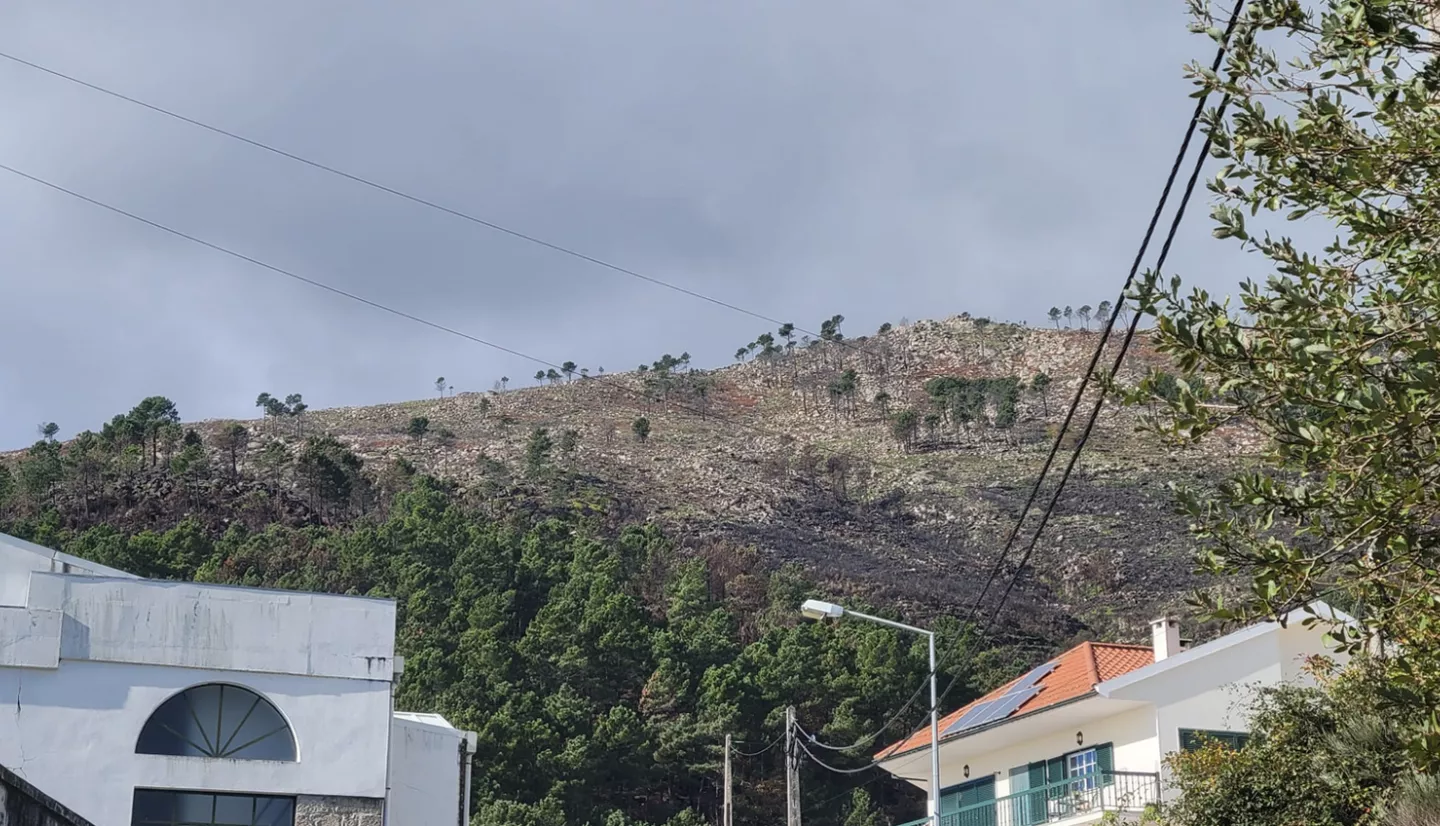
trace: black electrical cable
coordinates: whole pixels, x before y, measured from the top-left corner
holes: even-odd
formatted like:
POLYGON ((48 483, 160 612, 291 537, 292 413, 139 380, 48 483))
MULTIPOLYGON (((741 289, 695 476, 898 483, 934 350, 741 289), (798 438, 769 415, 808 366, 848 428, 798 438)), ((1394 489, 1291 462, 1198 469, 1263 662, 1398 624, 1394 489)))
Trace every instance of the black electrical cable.
MULTIPOLYGON (((260 259, 145 217, 0 162, 0 171, 4 171, 153 228, 308 285, 450 335, 556 370, 563 370, 565 366, 542 358, 465 332, 266 262, 260 259)), ((780 439, 786 435, 735 419, 717 415, 682 403, 667 401, 667 408, 679 410, 702 419, 718 421, 766 437, 780 439)), ((601 384, 618 390, 648 404, 650 400, 644 393, 617 381, 621 373, 605 377, 581 376, 581 381, 601 384)), ((846 457, 860 463, 873 461, 855 454, 805 440, 807 445, 836 456, 846 457)))
MULTIPOLYGON (((0 51, 1 58, 196 127, 381 192, 579 260, 782 327, 789 325, 796 331, 820 339, 821 334, 735 304, 664 280, 497 223, 423 197, 417 196, 354 173, 284 150, 272 145, 211 124, 6 52, 0 51)), ((827 339, 857 352, 870 352, 865 347, 853 345, 848 339, 827 339)))
MULTIPOLYGON (((1017 521, 988 575, 979 595, 971 607, 964 625, 970 625, 981 604, 1000 573, 1052 466, 1086 391, 1156 230, 1208 101, 1207 94, 1198 99, 1162 192, 1120 293, 1055 440, 1017 521)), ((982 631, 994 621, 1011 593, 1049 517, 1083 445, 1083 440, 1075 450, 1036 533, 982 631)), ((838 751, 853 750, 873 741, 903 716, 923 693, 931 677, 944 669, 961 647, 952 648, 899 711, 884 722, 880 728, 847 746, 824 746, 838 751)), ((1175 237, 1187 203, 1209 150, 1211 139, 1207 137, 1162 250, 1157 268, 1162 266, 1175 237)), ((1212 71, 1219 71, 1247 0, 1238 0, 1211 65, 1212 71)), ((1140 312, 1135 312, 1117 360, 1117 365, 1123 358, 1140 320, 1140 312)), ((1091 412, 1085 433, 1086 439, 1104 401, 1103 391, 1091 412)), ((936 700, 939 705, 960 680, 956 674, 936 700)), ((1227 95, 1221 102, 1221 113, 1230 100, 1227 95)))
POLYGON ((785 735, 783 734, 776 739, 764 747, 755 752, 747 752, 731 747, 730 752, 732 755, 749 758, 758 757, 768 752, 785 740, 785 735))
MULTIPOLYGON (((1091 410, 1085 429, 1075 446, 1061 478, 1042 516, 1041 520, 987 625, 998 617, 1000 609, 1015 586, 1050 518, 1097 419, 1104 402, 1106 388, 1102 384, 1100 394, 1091 410)), ((1189 201, 1208 156, 1213 137, 1207 135, 1187 183, 1179 206, 1170 226, 1156 265, 1157 272, 1163 266, 1182 221, 1189 201)), ((1130 344, 1137 330, 1141 315, 1138 310, 1134 314, 1107 378, 1112 379, 1117 375, 1130 344)), ((1138 270, 1138 258, 1107 324, 1100 348, 1106 343, 1138 270)), ((1237 0, 1237 4, 1225 31, 1215 63, 1217 69, 1221 62, 1231 36, 1238 23, 1246 0, 1237 0)), ((1200 98, 1186 140, 1187 144, 1202 114, 1207 97, 1200 98)), ((956 675, 939 696, 941 701, 951 692, 960 679, 956 675)), ((1226 94, 1217 108, 1217 116, 1223 116, 1231 98, 1226 94)), ((1092 360, 1091 372, 1095 366, 1092 360)))

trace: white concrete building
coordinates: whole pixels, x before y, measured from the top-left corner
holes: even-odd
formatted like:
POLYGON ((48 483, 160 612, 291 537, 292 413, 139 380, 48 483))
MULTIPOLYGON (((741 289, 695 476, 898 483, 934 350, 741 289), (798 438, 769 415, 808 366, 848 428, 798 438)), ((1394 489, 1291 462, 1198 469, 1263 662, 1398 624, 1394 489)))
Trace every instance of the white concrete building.
POLYGON ((393 686, 403 666, 394 653, 395 604, 386 600, 147 580, 0 534, 0 764, 96 826, 224 824, 228 826, 305 826, 342 823, 358 826, 462 826, 468 819, 468 778, 476 736, 455 730, 441 717, 393 712, 393 686))
MULTIPOLYGON (((1027 826, 1094 823, 1110 812, 1134 814, 1174 794, 1165 777, 1164 757, 1210 737, 1233 745, 1244 742, 1248 702, 1255 687, 1311 681, 1303 666, 1307 658, 1327 652, 1323 624, 1305 628, 1306 612, 1296 610, 1283 625, 1271 621, 1251 626, 1196 647, 1182 648, 1177 621, 1166 618, 1153 623, 1153 645, 1144 647, 1085 642, 944 718, 940 724, 941 826, 1027 826)), ((928 788, 930 741, 928 729, 878 753, 882 769, 923 789, 928 788)), ((1349 620, 1321 603, 1311 607, 1321 616, 1349 620)))

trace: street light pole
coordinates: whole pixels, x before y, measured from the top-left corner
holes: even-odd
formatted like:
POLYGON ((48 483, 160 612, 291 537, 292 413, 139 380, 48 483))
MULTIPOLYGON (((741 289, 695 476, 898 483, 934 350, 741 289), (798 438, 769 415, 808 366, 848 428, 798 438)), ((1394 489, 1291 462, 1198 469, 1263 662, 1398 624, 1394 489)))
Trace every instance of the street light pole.
POLYGON ((930 723, 931 745, 930 759, 931 767, 929 805, 930 826, 940 826, 939 817, 940 777, 938 711, 935 633, 931 631, 927 632, 928 642, 930 685, 930 723))
POLYGON ((838 619, 847 615, 897 629, 926 636, 928 645, 930 705, 930 729, 931 739, 930 762, 930 785, 927 806, 927 820, 931 826, 940 826, 939 819, 940 777, 938 712, 935 635, 933 631, 870 615, 818 600, 806 600, 801 609, 803 615, 816 620, 838 619))

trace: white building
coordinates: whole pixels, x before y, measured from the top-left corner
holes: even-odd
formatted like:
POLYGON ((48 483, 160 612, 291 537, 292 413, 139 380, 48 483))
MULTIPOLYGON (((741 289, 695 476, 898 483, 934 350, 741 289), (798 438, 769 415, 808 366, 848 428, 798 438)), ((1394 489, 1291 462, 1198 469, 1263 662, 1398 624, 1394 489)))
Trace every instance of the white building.
MULTIPOLYGON (((1164 618, 1153 623, 1153 646, 1132 646, 1084 642, 944 718, 940 723, 941 826, 1036 826, 1040 824, 1084 824, 1099 821, 1105 812, 1136 813, 1174 794, 1165 777, 1164 757, 1210 737, 1233 745, 1242 743, 1247 731, 1246 709, 1254 687, 1310 682, 1304 661, 1326 651, 1323 623, 1305 627, 1306 612, 1297 611, 1283 624, 1262 622, 1193 648, 1182 648, 1177 621, 1164 618)), ((877 754, 885 771, 928 790, 930 739, 928 729, 877 754)), ((1349 618, 1319 603, 1314 612, 1346 622, 1349 618)))
POLYGON ((142 579, 0 534, 0 764, 95 826, 223 824, 230 826, 461 826, 468 821, 468 780, 476 735, 455 730, 440 716, 393 712, 393 686, 404 665, 394 654, 395 604, 385 600, 142 579))

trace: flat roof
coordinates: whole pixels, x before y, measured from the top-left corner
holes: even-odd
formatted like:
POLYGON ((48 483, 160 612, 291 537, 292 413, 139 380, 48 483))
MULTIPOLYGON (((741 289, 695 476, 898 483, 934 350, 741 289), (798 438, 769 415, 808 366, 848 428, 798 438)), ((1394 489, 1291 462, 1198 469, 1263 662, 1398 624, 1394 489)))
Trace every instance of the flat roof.
POLYGON ((67 565, 93 571, 96 575, 134 580, 140 578, 134 574, 87 560, 7 534, 0 533, 0 545, 7 546, 67 565))

